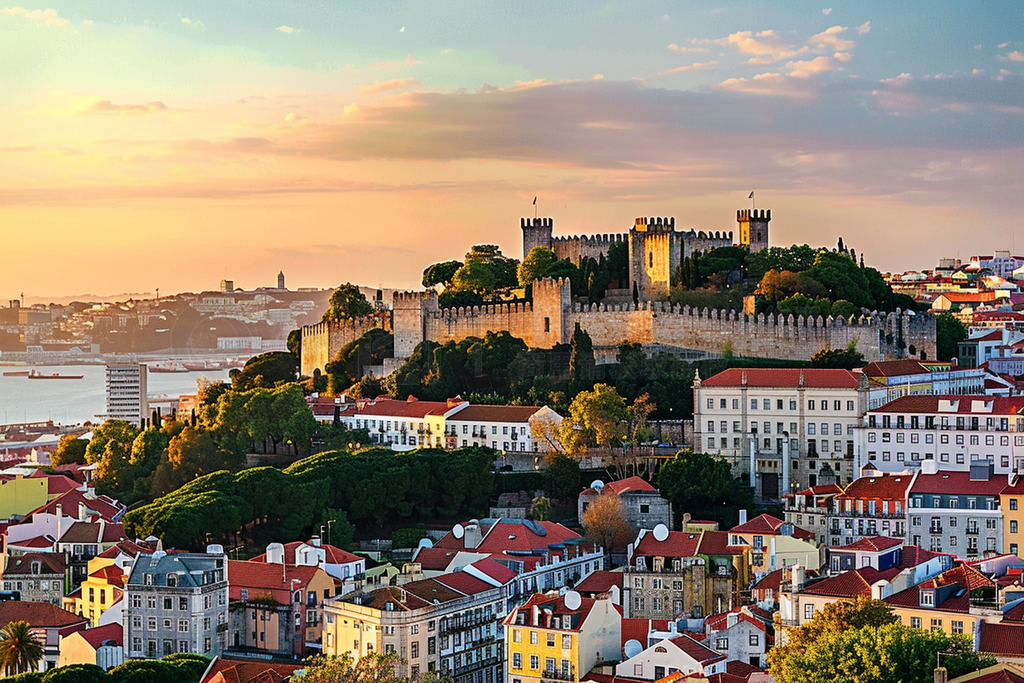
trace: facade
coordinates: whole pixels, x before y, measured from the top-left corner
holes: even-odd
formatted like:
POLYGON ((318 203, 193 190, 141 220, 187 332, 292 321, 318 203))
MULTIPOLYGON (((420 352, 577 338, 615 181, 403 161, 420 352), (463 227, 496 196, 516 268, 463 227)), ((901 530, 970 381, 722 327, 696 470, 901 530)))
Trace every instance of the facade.
MULTIPOLYGON (((88 618, 92 627, 98 626, 102 615, 110 608, 121 603, 124 594, 125 572, 110 559, 101 556, 89 560, 89 574, 78 588, 63 599, 64 609, 88 618)), ((123 603, 119 606, 123 610, 123 603)))
POLYGON ((48 603, 60 606, 64 595, 67 572, 64 555, 57 553, 28 553, 8 558, 2 577, 4 590, 17 592, 21 600, 48 603))
POLYGON ((896 474, 874 472, 859 478, 849 485, 843 493, 833 498, 827 518, 829 546, 845 545, 866 537, 887 536, 904 540, 907 534, 906 520, 910 488, 918 473, 896 474))
POLYGON ((637 654, 619 663, 615 668, 616 676, 645 681, 657 681, 663 679, 669 674, 679 673, 685 676, 695 675, 702 679, 725 673, 727 656, 720 651, 716 651, 687 634, 681 634, 671 638, 660 639, 637 654))
POLYGON ((766 655, 773 641, 772 632, 769 625, 772 616, 757 608, 744 606, 725 613, 710 617, 705 621, 706 644, 726 656, 726 661, 738 661, 760 668, 766 668, 766 655))
POLYGON ((1000 511, 1000 493, 1006 487, 1007 479, 994 475, 992 466, 986 463, 978 463, 968 472, 947 472, 934 469, 934 461, 929 461, 909 489, 908 526, 908 542, 919 547, 925 543, 930 551, 943 552, 971 559, 1002 553, 1002 521, 1000 511))
POLYGON ((107 364, 106 369, 106 416, 110 419, 122 420, 138 426, 148 414, 147 387, 147 366, 143 364, 107 364))
POLYGON ((375 652, 394 652, 401 658, 395 673, 402 677, 414 677, 431 672, 449 676, 457 683, 501 683, 504 679, 504 659, 503 632, 499 621, 507 614, 506 589, 499 581, 485 580, 466 572, 457 572, 397 586, 381 588, 368 593, 329 601, 324 606, 325 616, 323 651, 328 656, 351 655, 355 660, 375 652))
POLYGON ((903 539, 881 536, 863 538, 850 544, 830 548, 830 572, 837 573, 864 567, 870 567, 881 572, 900 565, 903 539))
POLYGON ((446 448, 452 448, 482 445, 504 452, 546 452, 553 449, 553 444, 545 438, 537 438, 541 434, 556 434, 563 417, 546 406, 469 405, 446 419, 446 448))
POLYGON ((550 681, 577 682, 598 663, 617 660, 621 653, 621 614, 609 598, 598 599, 584 598, 571 591, 562 596, 535 594, 521 606, 512 610, 504 620, 504 629, 509 683, 539 683, 550 681))
POLYGON ((367 429, 373 444, 387 446, 396 451, 407 451, 422 447, 445 447, 445 420, 470 405, 458 398, 442 402, 420 401, 411 397, 406 402, 390 399, 362 400, 347 404, 342 404, 337 411, 338 417, 345 426, 351 429, 367 429))
POLYGON ((807 569, 817 570, 822 562, 822 550, 813 533, 787 523, 782 520, 767 514, 763 514, 750 520, 743 522, 729 530, 729 546, 750 548, 750 566, 756 577, 760 577, 778 568, 799 565, 807 569))
POLYGON ((871 362, 860 370, 870 380, 868 406, 869 410, 878 408, 903 396, 923 394, 928 395, 984 395, 986 391, 986 379, 988 375, 983 368, 962 368, 945 363, 941 363, 905 359, 901 360, 871 362))
POLYGON ((705 380, 697 378, 694 383, 694 446, 696 450, 715 454, 728 460, 732 465, 734 474, 748 479, 760 500, 780 500, 785 494, 821 484, 849 482, 855 478, 861 463, 857 431, 867 407, 867 379, 845 370, 819 369, 730 369, 705 380))
POLYGON ((252 562, 263 562, 281 564, 291 567, 305 566, 310 567, 319 567, 338 582, 337 594, 343 595, 362 586, 365 579, 366 559, 337 547, 322 543, 321 537, 314 537, 306 542, 292 542, 285 544, 270 544, 267 548, 267 552, 253 558, 252 562))
POLYGON ((1004 547, 1008 553, 1019 556, 1024 548, 1024 504, 1024 478, 1019 473, 1010 476, 1009 484, 1000 491, 1000 508, 1002 519, 1002 530, 1004 547))
POLYGON ((72 614, 48 602, 16 601, 0 601, 0 623, 5 624, 15 621, 24 621, 28 623, 33 634, 42 646, 43 653, 37 671, 44 672, 56 667, 59 659, 61 640, 75 632, 84 630, 87 624, 87 620, 77 615, 72 614))
POLYGON ((160 549, 150 554, 140 554, 131 569, 125 586, 124 645, 128 657, 158 658, 176 652, 192 652, 211 656, 221 653, 227 643, 228 619, 228 569, 227 558, 219 546, 210 546, 207 553, 166 553, 160 549))
POLYGON ((1004 476, 1012 471, 1024 471, 1024 397, 955 396, 920 395, 903 397, 868 412, 865 418, 865 445, 867 461, 874 469, 891 472, 919 469, 925 461, 935 461, 940 470, 966 472, 977 462, 992 464, 996 474, 1004 476))
POLYGON ((98 666, 105 670, 118 666, 124 662, 123 630, 121 625, 115 623, 75 632, 62 638, 59 644, 59 655, 58 666, 62 667, 75 664, 90 664, 98 666))
POLYGON ((968 565, 961 564, 921 583, 890 595, 884 599, 905 626, 917 629, 937 630, 952 635, 968 635, 974 637, 979 633, 983 622, 999 622, 1003 616, 995 601, 995 585, 992 580, 968 565))
POLYGON ((843 493, 843 488, 835 484, 827 484, 807 488, 785 497, 784 502, 784 517, 786 522, 805 529, 815 535, 819 545, 828 545, 828 516, 833 508, 833 500, 839 495, 843 493))
POLYGON ((671 529, 674 525, 671 504, 649 483, 637 475, 618 481, 613 481, 598 487, 588 487, 578 496, 578 519, 582 520, 587 507, 600 495, 611 494, 618 496, 627 522, 636 529, 652 529, 660 523, 671 529))

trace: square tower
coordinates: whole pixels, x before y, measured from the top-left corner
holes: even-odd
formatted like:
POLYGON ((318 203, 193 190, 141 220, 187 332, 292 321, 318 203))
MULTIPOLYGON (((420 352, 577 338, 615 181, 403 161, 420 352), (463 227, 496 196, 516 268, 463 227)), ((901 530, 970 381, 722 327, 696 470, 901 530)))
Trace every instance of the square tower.
POLYGON ((737 211, 737 220, 739 229, 740 245, 747 245, 752 254, 768 247, 769 242, 768 235, 769 223, 771 219, 771 210, 743 209, 737 211))

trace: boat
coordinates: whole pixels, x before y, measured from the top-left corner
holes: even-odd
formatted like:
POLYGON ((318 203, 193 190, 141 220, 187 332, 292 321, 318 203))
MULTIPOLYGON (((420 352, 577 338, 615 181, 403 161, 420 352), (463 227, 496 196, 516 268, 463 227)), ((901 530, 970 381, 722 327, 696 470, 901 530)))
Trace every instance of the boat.
POLYGON ((26 377, 30 375, 30 371, 8 371, 1 374, 6 377, 26 377))
POLYGON ((157 363, 149 364, 148 367, 149 372, 158 373, 182 373, 189 372, 189 369, 179 362, 172 361, 165 363, 157 363))
POLYGON ((38 379, 71 380, 78 380, 83 378, 83 375, 62 375, 57 373, 49 374, 44 374, 36 370, 32 370, 26 375, 28 379, 38 379))

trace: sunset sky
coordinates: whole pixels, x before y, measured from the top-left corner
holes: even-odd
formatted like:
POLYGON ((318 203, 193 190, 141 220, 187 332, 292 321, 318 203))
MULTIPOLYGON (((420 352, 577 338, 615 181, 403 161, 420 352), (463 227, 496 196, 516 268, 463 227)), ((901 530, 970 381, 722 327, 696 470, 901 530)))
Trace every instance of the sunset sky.
POLYGON ((880 270, 931 269, 938 258, 1024 248, 1021 202, 1024 192, 1024 6, 1021 2, 875 1, 755 3, 430 0, 399 1, 154 2, 46 0, 54 5, 0 6, 0 298, 207 289, 227 277, 243 288, 274 284, 281 269, 291 286, 334 286, 343 281, 412 288, 429 262, 462 256, 472 243, 498 243, 509 256, 521 257, 519 217, 533 215, 533 197, 558 234, 624 232, 638 215, 676 216, 677 226, 730 231, 753 189, 758 206, 773 209, 772 244, 834 245, 839 235, 880 270))

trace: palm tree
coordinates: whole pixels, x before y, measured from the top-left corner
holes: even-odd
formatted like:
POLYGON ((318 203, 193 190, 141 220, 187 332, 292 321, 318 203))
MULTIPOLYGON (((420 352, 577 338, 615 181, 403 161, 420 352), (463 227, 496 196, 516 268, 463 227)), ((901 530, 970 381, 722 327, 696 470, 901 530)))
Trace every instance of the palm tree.
POLYGON ((32 632, 29 624, 24 621, 10 622, 0 630, 0 665, 5 675, 12 675, 37 670, 39 661, 43 658, 43 647, 39 641, 32 632))

